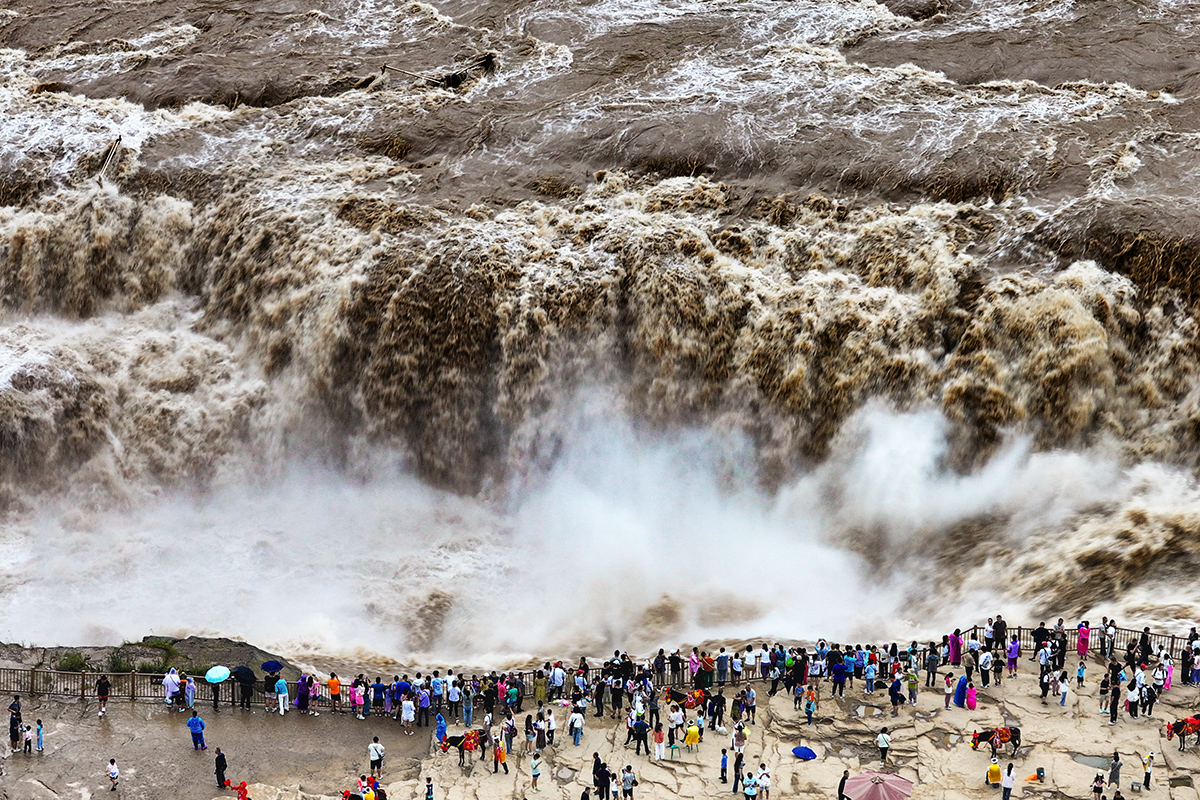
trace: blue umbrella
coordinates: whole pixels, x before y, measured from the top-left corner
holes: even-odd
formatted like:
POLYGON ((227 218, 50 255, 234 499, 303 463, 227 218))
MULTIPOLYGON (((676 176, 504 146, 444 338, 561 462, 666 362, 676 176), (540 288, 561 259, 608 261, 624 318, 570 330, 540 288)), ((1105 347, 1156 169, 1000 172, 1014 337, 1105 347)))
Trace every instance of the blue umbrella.
POLYGON ((270 660, 261 664, 261 669, 266 672, 278 672, 283 669, 283 665, 278 660, 270 660))
POLYGON ((232 670, 231 674, 239 683, 252 684, 256 681, 256 677, 254 673, 248 666, 242 665, 232 670))
POLYGON ((792 749, 794 755, 803 760, 811 760, 817 758, 815 753, 811 748, 800 746, 792 749))
POLYGON ((206 681, 211 684, 218 684, 226 680, 230 677, 230 670, 226 667, 217 665, 208 670, 205 676, 206 681))

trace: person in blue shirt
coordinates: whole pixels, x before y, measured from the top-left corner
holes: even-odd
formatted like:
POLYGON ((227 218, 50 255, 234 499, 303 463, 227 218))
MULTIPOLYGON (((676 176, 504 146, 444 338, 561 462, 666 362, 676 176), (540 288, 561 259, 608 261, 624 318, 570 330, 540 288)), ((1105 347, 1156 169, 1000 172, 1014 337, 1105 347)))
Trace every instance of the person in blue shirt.
POLYGON ((430 693, 427 688, 423 687, 418 692, 417 725, 420 727, 426 727, 430 726, 430 693))
POLYGON ((831 697, 836 696, 844 697, 844 693, 846 678, 846 669, 845 664, 840 662, 834 664, 831 669, 832 685, 831 697))
POLYGON ((439 671, 434 671, 431 683, 432 701, 434 710, 439 713, 442 711, 445 694, 445 682, 439 675, 439 671))
POLYGON ((844 660, 846 681, 849 687, 853 688, 853 680, 857 672, 861 675, 861 669, 853 650, 848 648, 844 660))
POLYGON ((719 654, 716 659, 716 665, 718 686, 723 686, 727 683, 730 658, 724 647, 721 646, 719 654))
POLYGON ((191 716, 186 723, 191 733, 194 750, 200 750, 207 749, 204 739, 203 732, 205 728, 205 722, 198 716, 198 712, 193 710, 191 716))
POLYGON ((387 687, 377 675, 376 681, 371 685, 372 697, 372 706, 375 713, 382 713, 385 706, 387 687))
POLYGON ((875 690, 875 680, 877 673, 877 665, 873 663, 869 663, 864 667, 864 672, 866 684, 866 695, 873 695, 875 690))
POLYGON ((286 680, 280 675, 275 684, 275 690, 278 701, 279 716, 283 716, 286 712, 289 701, 289 692, 286 680))

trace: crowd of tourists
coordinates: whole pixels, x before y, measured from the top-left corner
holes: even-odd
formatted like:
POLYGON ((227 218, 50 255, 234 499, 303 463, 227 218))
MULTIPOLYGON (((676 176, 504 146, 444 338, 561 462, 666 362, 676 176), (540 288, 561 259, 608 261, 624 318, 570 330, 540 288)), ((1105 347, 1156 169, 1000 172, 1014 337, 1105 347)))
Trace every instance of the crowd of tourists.
MULTIPOLYGON (((560 725, 573 746, 580 746, 588 718, 621 721, 626 733, 624 744, 653 761, 666 758, 669 750, 697 748, 706 736, 720 736, 722 781, 732 772, 732 791, 768 799, 771 775, 765 764, 746 766, 747 727, 756 725, 758 698, 786 693, 809 725, 820 724, 821 703, 859 691, 866 698, 885 691, 895 717, 905 705, 916 706, 921 685, 944 696, 944 706, 977 707, 980 688, 999 687, 1022 672, 1024 659, 1035 664, 1042 701, 1052 696, 1065 705, 1069 685, 1083 686, 1090 656, 1098 655, 1106 665, 1099 686, 1100 708, 1114 725, 1122 709, 1133 719, 1151 714, 1158 697, 1178 678, 1185 684, 1200 683, 1200 637, 1194 627, 1176 655, 1154 644, 1149 629, 1122 641, 1115 621, 1105 618, 1095 629, 1086 620, 1069 629, 1061 618, 1052 627, 1042 623, 1030 634, 1031 650, 999 614, 966 633, 959 629, 928 643, 847 644, 820 639, 812 646, 756 645, 665 651, 640 661, 618 650, 594 668, 588 659, 549 661, 533 672, 499 671, 468 675, 451 669, 371 678, 365 672, 346 681, 334 672, 324 679, 310 673, 289 684, 276 670, 259 679, 246 666, 236 669, 229 702, 249 710, 260 704, 268 713, 319 715, 318 709, 359 719, 395 719, 406 736, 430 727, 443 749, 458 748, 460 758, 490 756, 493 772, 509 771, 509 755, 528 755, 534 792, 544 749, 560 745, 560 725), (462 735, 450 735, 450 725, 467 729, 462 735)), ((188 720, 194 747, 204 750, 203 721, 196 712, 197 679, 171 668, 162 680, 167 707, 193 713, 188 720)), ((610 766, 596 754, 592 760, 595 798, 630 797, 637 780, 632 765, 610 766)), ((21 721, 19 699, 10 708, 10 735, 14 751, 34 735, 21 721)), ((100 715, 104 716, 111 683, 102 675, 96 684, 100 715)), ((382 745, 374 741, 371 779, 361 779, 373 785, 382 763, 382 745)), ((891 737, 886 727, 874 740, 885 764, 891 737)), ((220 689, 210 699, 219 710, 220 689)), ((35 735, 41 748, 41 721, 35 735)))

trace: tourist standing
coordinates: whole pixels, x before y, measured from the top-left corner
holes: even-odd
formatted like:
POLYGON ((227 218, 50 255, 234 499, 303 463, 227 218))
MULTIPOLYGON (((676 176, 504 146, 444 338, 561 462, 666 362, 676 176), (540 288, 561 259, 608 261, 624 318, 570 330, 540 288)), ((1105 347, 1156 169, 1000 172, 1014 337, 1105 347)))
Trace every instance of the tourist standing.
POLYGON ((1108 786, 1116 785, 1119 789, 1120 783, 1120 773, 1123 763, 1120 759, 1118 751, 1114 751, 1109 766, 1108 786))
POLYGON ((876 743, 879 749, 881 760, 881 767, 887 764, 888 751, 890 747, 891 737, 888 732, 888 728, 884 727, 876 738, 876 743))
POLYGON ((187 726, 191 733, 194 750, 206 749, 203 733, 205 726, 203 719, 198 716, 198 712, 193 710, 191 716, 187 721, 187 726))
POLYGON ((96 684, 96 688, 98 701, 98 717, 103 717, 106 713, 106 708, 111 689, 111 684, 107 675, 102 675, 96 684))

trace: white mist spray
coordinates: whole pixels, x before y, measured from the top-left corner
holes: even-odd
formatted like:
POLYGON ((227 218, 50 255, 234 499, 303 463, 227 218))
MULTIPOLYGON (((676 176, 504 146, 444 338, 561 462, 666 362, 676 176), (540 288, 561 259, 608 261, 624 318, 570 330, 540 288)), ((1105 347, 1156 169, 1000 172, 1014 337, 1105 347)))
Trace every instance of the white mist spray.
POLYGON ((432 490, 397 470, 381 469, 365 480, 300 467, 266 485, 227 488, 203 497, 166 496, 133 511, 86 514, 47 507, 5 537, 4 638, 42 643, 109 643, 150 633, 229 635, 292 653, 503 658, 655 646, 710 637, 908 637, 991 610, 955 604, 914 626, 907 599, 925 591, 907 572, 942 531, 974 516, 1007 514, 1010 534, 1055 526, 1111 488, 1119 473, 1101 460, 1066 454, 1032 454, 1017 440, 979 473, 961 477, 938 466, 945 449, 944 422, 934 413, 900 415, 870 408, 849 422, 829 462, 772 496, 756 488, 749 446, 714 433, 646 434, 625 420, 593 416, 575 427, 558 460, 534 487, 522 489, 505 508, 432 490), (868 568, 853 537, 866 529, 878 536, 869 546, 886 548, 881 567, 868 568))

